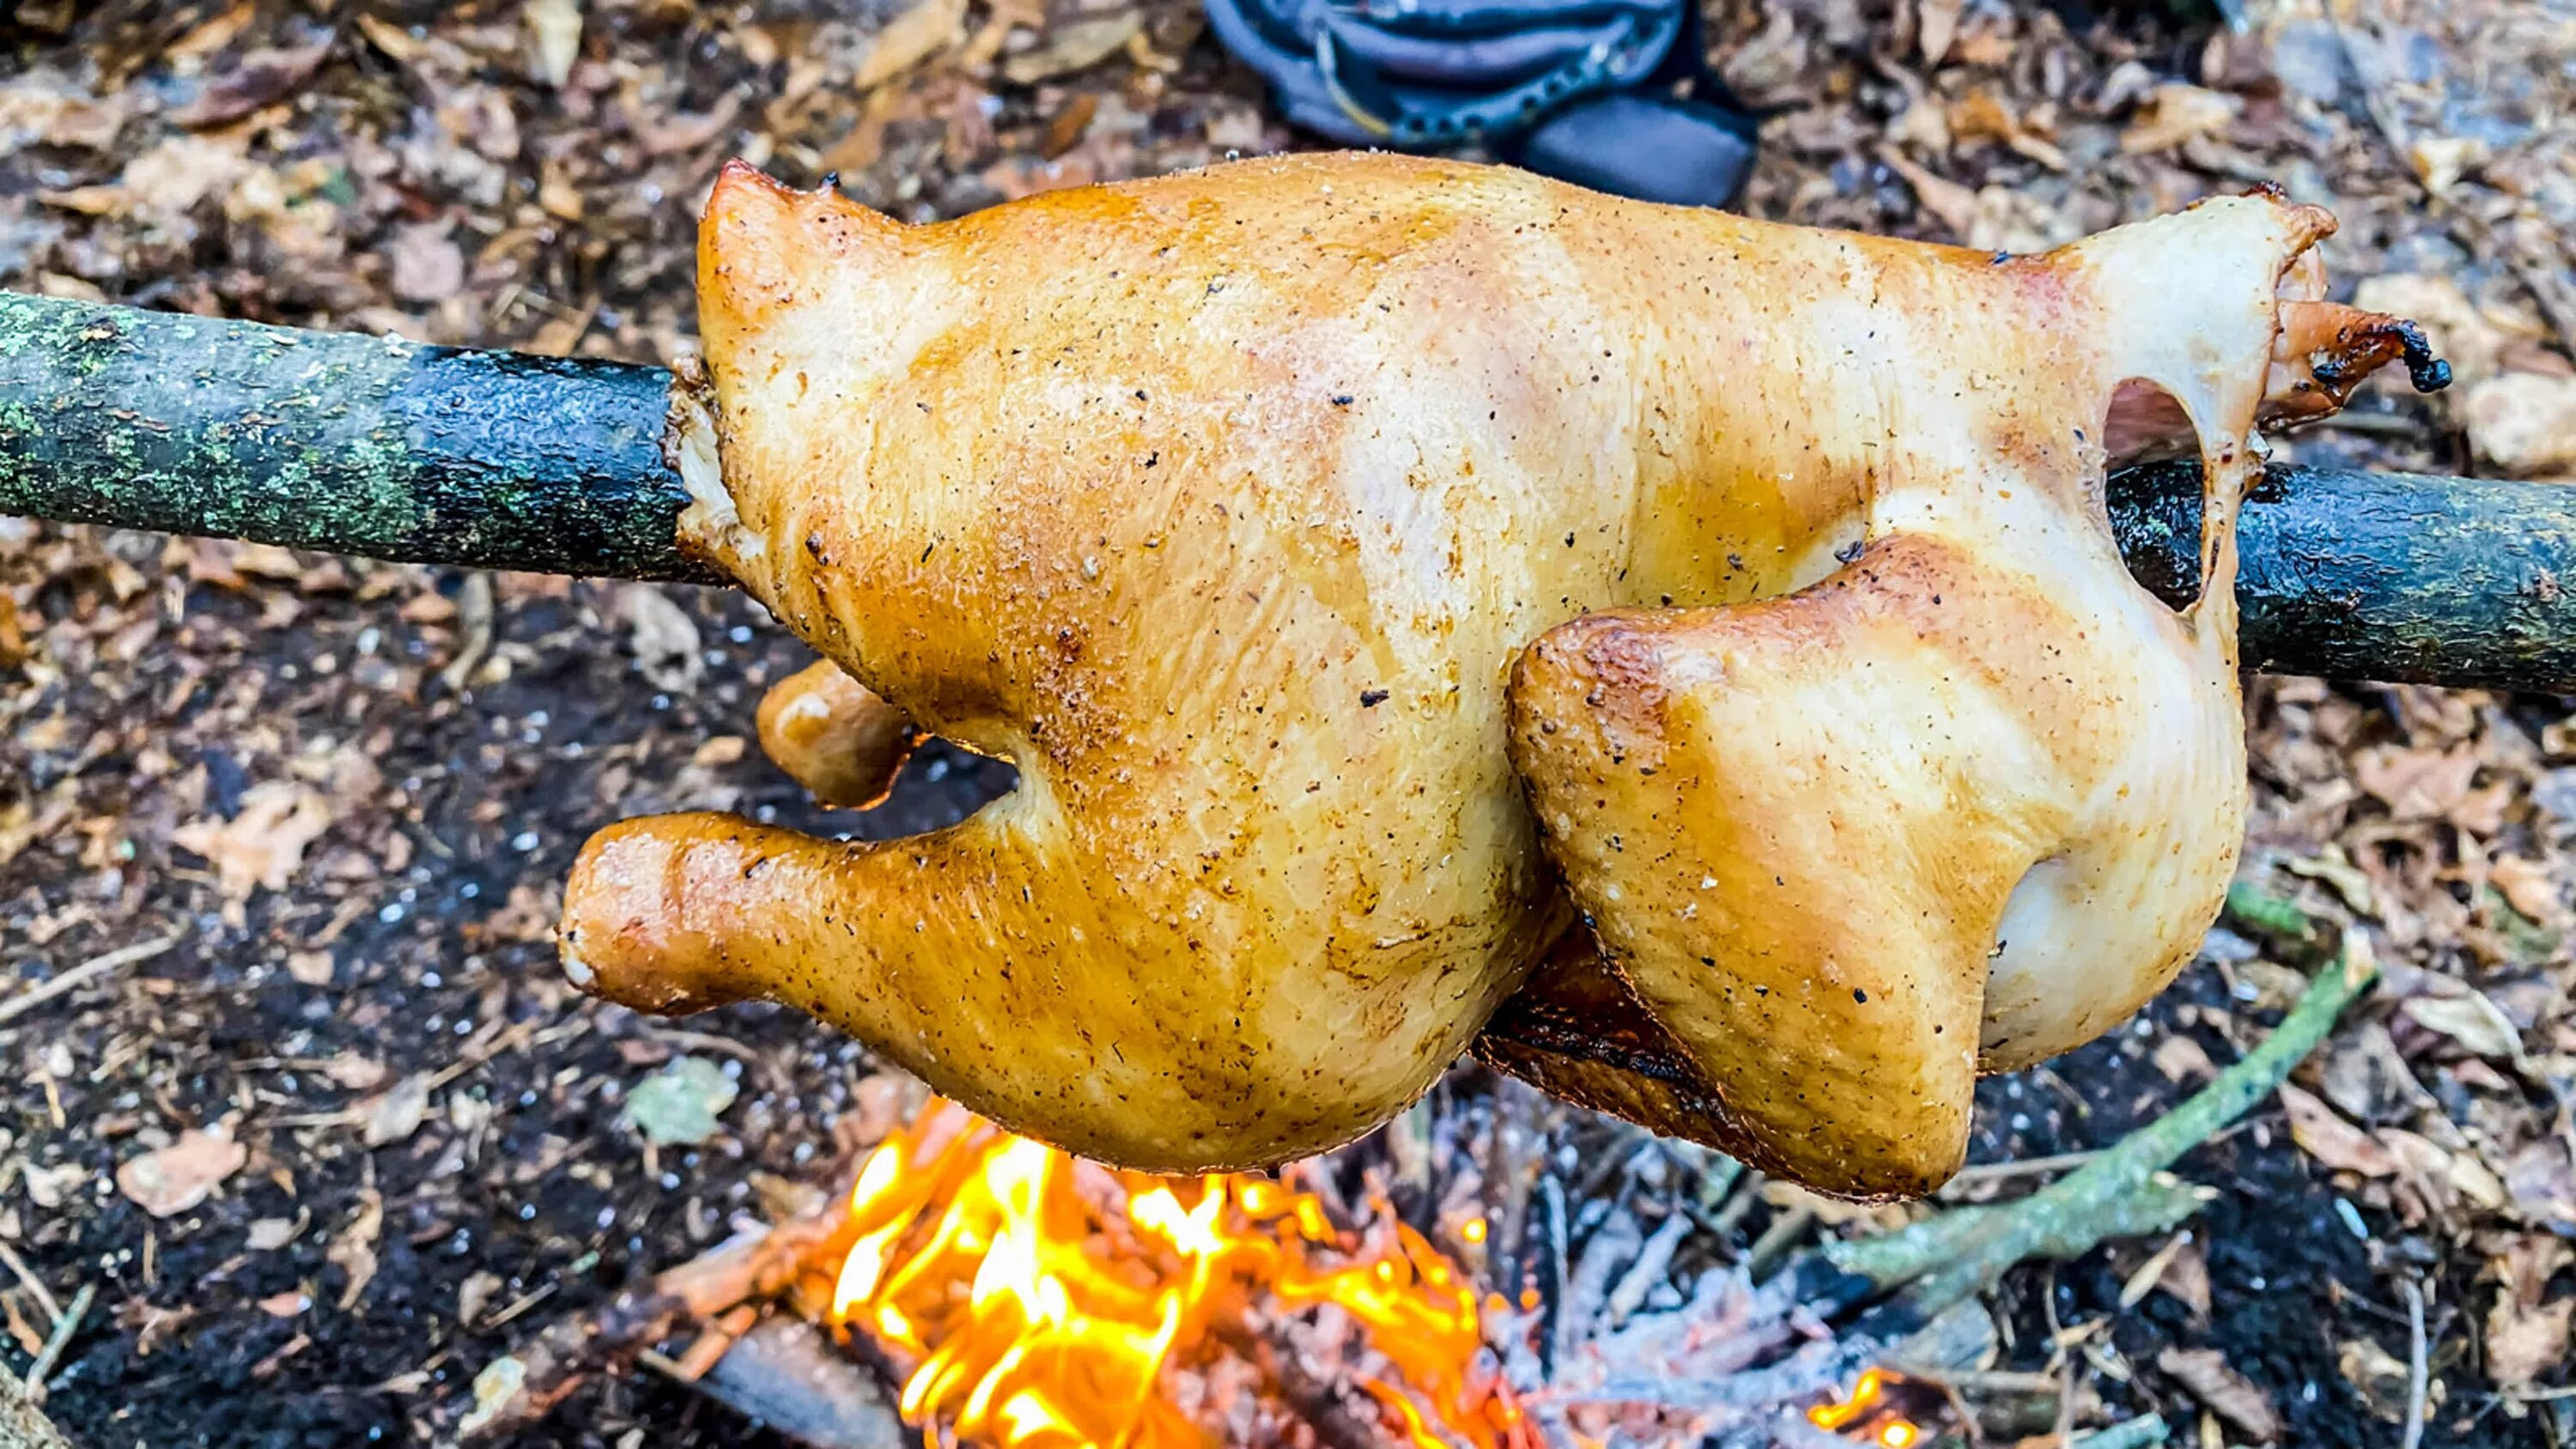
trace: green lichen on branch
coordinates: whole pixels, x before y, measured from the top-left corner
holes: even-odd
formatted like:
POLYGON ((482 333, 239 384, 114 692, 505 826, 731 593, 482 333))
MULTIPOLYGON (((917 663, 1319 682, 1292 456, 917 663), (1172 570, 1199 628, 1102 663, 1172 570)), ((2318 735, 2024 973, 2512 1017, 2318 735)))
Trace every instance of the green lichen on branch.
POLYGON ((391 559, 613 576, 713 580, 675 546, 672 523, 687 497, 659 454, 668 375, 659 369, 432 347, 359 335, 318 333, 0 293, 0 512, 159 531, 233 537, 391 559))
POLYGON ((2072 1258, 2111 1237, 2162 1230, 2183 1215, 2164 1215, 2190 1191, 2158 1178, 2183 1153, 2206 1141, 2280 1087, 2292 1069, 2326 1038, 2343 1009, 2376 979, 2377 968, 2362 937, 2348 933, 2338 957, 2319 973, 2268 1038, 2191 1098, 2047 1188, 2006 1206, 1960 1210, 1896 1236, 1901 1240, 1881 1250, 1864 1243, 1828 1250, 1828 1259, 1884 1288, 1907 1284, 1900 1302, 1921 1322, 1990 1285, 2015 1263, 2034 1258, 2072 1258))

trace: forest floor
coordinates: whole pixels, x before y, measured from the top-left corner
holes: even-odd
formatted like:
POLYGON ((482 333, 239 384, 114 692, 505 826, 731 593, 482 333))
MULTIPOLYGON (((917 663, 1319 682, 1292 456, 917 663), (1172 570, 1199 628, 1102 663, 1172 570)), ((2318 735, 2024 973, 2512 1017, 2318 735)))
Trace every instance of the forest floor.
MULTIPOLYGON (((565 985, 547 939, 562 877, 591 830, 645 811, 715 807, 879 837, 947 823, 1008 782, 1004 768, 934 745, 886 807, 856 818, 823 815, 746 743, 759 691, 805 656, 729 592, 444 571, 0 521, 0 1356, 22 1370, 84 1287, 96 1290, 50 1377, 49 1410, 81 1446, 425 1444, 451 1431, 475 1370, 552 1321, 843 1181, 898 1099, 860 1048, 785 1011, 746 1007, 672 1024, 597 1005, 565 985), (680 1056, 713 1061, 739 1091, 700 1146, 648 1153, 625 1111, 634 1089, 680 1056), (104 957, 82 986, 20 1011, 9 999, 104 957)), ((367 5, 0 1, 0 287, 422 339, 666 362, 692 337, 693 216, 721 161, 742 154, 801 186, 835 170, 850 194, 909 219, 1297 145, 1178 0, 603 0, 367 5)), ((2568 1323, 2576 1300, 2576 735, 2565 700, 2270 678, 2248 688, 2257 807, 2239 894, 2257 919, 2281 903, 2366 931, 2390 974, 2284 1096, 2181 1167, 2221 1191, 2183 1239, 2018 1270, 1993 1297, 2008 1369, 2066 1364, 2106 1419, 2158 1407, 2204 1441, 2393 1445, 2408 1402, 2409 1293, 2425 1301, 2427 1444, 2576 1444, 2568 1323), (2122 1286, 2162 1246, 2155 1290, 2123 1306, 2122 1286)), ((2377 391, 2292 454, 2452 473, 2575 470, 2576 11, 2562 0, 2248 0, 2245 31, 2153 6, 2097 12, 1998 0, 1721 0, 1710 29, 1718 67, 1769 119, 1750 214, 2022 251, 2264 181, 2343 218, 2326 254, 2342 288, 2431 323, 2461 382, 2435 400, 2377 391)), ((2176 988, 2101 1044, 1982 1089, 1975 1161, 2082 1151, 2153 1115, 2257 1039, 2298 982, 2258 920, 2230 917, 2176 988)), ((641 1378, 593 1385, 524 1444, 766 1443, 683 1390, 641 1378)), ((1824 1231, 1865 1232, 1887 1215, 1825 1212, 1824 1231)), ((1738 1232, 1809 1203, 1778 1191, 1738 1232)))

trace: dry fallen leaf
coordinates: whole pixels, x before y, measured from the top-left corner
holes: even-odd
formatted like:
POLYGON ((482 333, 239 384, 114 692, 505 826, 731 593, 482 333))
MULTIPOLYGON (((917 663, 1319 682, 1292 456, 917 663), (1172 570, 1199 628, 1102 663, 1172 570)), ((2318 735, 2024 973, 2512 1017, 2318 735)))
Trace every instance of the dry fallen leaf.
POLYGON ((494 1296, 504 1285, 503 1279, 495 1273, 479 1271, 469 1276, 459 1288, 455 1318, 458 1324, 469 1327, 477 1323, 494 1296))
POLYGON ((2544 927, 2559 923, 2565 916, 2554 874, 2545 863, 2523 856, 2499 855, 2490 862, 2488 878, 2514 910, 2527 919, 2544 927))
POLYGON ((388 1072, 382 1063, 344 1049, 325 1062, 320 1069, 328 1078, 342 1086, 357 1091, 368 1091, 381 1084, 388 1072))
POLYGON ((2168 1347, 2158 1353, 2156 1366, 2179 1383, 2198 1401, 2253 1440, 2267 1444, 2278 1438, 2281 1427, 2279 1417, 2261 1390, 2233 1370, 2221 1351, 2213 1349, 2191 1350, 2168 1347))
POLYGON ((1942 177, 1913 162, 1892 145, 1879 148, 1879 158, 1912 189, 1923 208, 1944 224, 1954 237, 1964 240, 1978 224, 1980 211, 1977 194, 1970 188, 1942 177))
POLYGON ((364 1143, 371 1149, 407 1140, 418 1128, 426 1115, 430 1094, 430 1074, 417 1073, 404 1078, 393 1087, 360 1103, 356 1108, 362 1128, 364 1143))
POLYGON ((2352 759, 2354 777, 2364 790, 2386 803, 2393 817, 2399 821, 2445 819, 2465 801, 2480 761, 2474 743, 2463 741, 2448 752, 2394 745, 2359 752, 2352 759))
POLYGON ((29 1197, 38 1207, 49 1211, 60 1207, 91 1179, 91 1171, 79 1163, 65 1163, 49 1168, 30 1165, 23 1169, 24 1181, 29 1197))
POLYGON ((1918 37, 1920 53, 1927 67, 1937 67, 1949 50, 1956 36, 1965 0, 1921 0, 1918 9, 1918 37))
POLYGON ((122 1194, 156 1218, 167 1218, 199 1206, 247 1163, 248 1148, 232 1139, 229 1125, 220 1123, 211 1130, 188 1130, 169 1146, 128 1160, 116 1172, 116 1182, 122 1194))
POLYGON ((2215 1077, 2217 1069, 2204 1049, 2191 1037, 2177 1034, 2160 1041, 2151 1055, 2151 1061, 2167 1080, 2178 1084, 2195 1083, 2215 1077))
POLYGON ((1144 28, 1143 12, 1132 10, 1105 16, 1090 16, 1055 25, 1037 47, 1008 56, 1004 63, 1004 76, 1014 84, 1024 85, 1083 70, 1113 55, 1144 28))
POLYGON ((2464 390, 2456 407, 2472 445, 2480 455, 2506 471, 2527 476, 2560 476, 2576 470, 2576 378, 2528 372, 2504 373, 2464 390))
POLYGON ((2346 1121, 2322 1100, 2294 1085, 2285 1084, 2278 1089, 2287 1113, 2292 1136, 2303 1150, 2327 1167, 2373 1177, 2387 1176, 2397 1172, 2399 1164, 2386 1147, 2368 1133, 2346 1121))
POLYGON ((295 93, 315 74, 331 51, 332 41, 327 37, 305 46, 256 50, 243 56, 237 66, 172 115, 177 123, 191 130, 211 129, 240 120, 295 93))
POLYGON ((2375 1125, 2394 1121, 2439 1105, 2409 1067, 2385 1026, 2375 1021, 2364 1021, 2339 1033, 2326 1053, 2319 1079, 2324 1097, 2342 1112, 2363 1123, 2375 1125))
POLYGON ((2557 1137, 2543 1137, 2524 1145, 2507 1163, 2503 1181, 2515 1211, 2526 1223, 2568 1236, 2576 1236, 2576 1161, 2571 1161, 2570 1147, 2557 1137))
POLYGON ((640 671, 655 688, 675 693, 692 692, 704 670, 699 631, 690 616, 662 590, 650 584, 632 583, 620 588, 620 611, 629 631, 629 643, 640 671))
POLYGON ((920 0, 884 26, 858 67, 850 85, 857 90, 865 91, 904 73, 964 39, 964 22, 967 10, 966 0, 920 0))
POLYGON ((2498 1060, 2519 1062, 2525 1054, 2518 1031, 2494 1002, 2473 990, 2458 995, 2410 997, 2400 1008, 2413 1021, 2456 1042, 2473 1055, 2498 1060))
POLYGON ((536 76, 552 88, 562 88, 579 56, 584 20, 577 0, 527 0, 522 13, 530 33, 536 76))
POLYGON ((2576 1249, 2550 1236, 2526 1233, 2490 1262, 2490 1270, 2503 1287, 2488 1317, 2486 1347, 2487 1366, 2501 1388, 2527 1384, 2568 1367, 2571 1313, 2576 1311, 2576 1295, 2563 1295, 2552 1301, 2545 1298, 2551 1276, 2576 1257, 2576 1249))
POLYGON ((2355 1388, 2374 1414, 2391 1423, 2403 1421, 2410 1391, 2411 1371, 2409 1364, 2367 1337, 2342 1341, 2338 1349, 2338 1364, 2343 1377, 2355 1388))
POLYGON ((233 902, 245 901, 258 889, 281 891, 287 889, 307 847, 330 827, 331 817, 325 797, 307 785, 287 781, 272 781, 253 786, 243 794, 240 811, 229 821, 202 819, 179 826, 171 837, 176 844, 207 859, 215 868, 220 889, 233 902))
POLYGON ((425 224, 398 228, 391 243, 391 287, 395 295, 405 301, 421 304, 438 303, 464 289, 467 267, 461 249, 441 225, 425 224))
POLYGON ((327 1261, 343 1269, 349 1279, 338 1301, 338 1308, 344 1312, 354 1308, 377 1272, 378 1262, 375 1246, 381 1234, 384 1202, 380 1193, 371 1188, 360 1192, 360 1209, 348 1226, 332 1242, 326 1253, 327 1261))
POLYGON ((2137 120, 2121 135, 2121 150, 2131 155, 2166 149, 2198 136, 2224 131, 2234 120, 2242 104, 2235 96, 2185 84, 2168 84, 2157 87, 2140 107, 2137 120))

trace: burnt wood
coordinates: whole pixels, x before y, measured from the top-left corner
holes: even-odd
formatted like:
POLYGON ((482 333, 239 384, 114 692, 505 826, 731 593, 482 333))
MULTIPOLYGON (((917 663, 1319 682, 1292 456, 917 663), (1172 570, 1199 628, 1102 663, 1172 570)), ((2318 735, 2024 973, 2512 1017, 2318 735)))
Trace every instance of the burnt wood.
MULTIPOLYGON (((677 548, 673 525, 687 497, 659 447, 670 375, 660 368, 430 346, 0 293, 0 513, 264 542, 402 561, 638 579, 726 582, 677 548)), ((2280 466, 2269 469, 2240 516, 2240 643, 2249 670, 2576 694, 2576 601, 2562 582, 2576 569, 2576 492, 2559 485, 2280 466)), ((2110 521, 2133 574, 2170 602, 2187 602, 2198 591, 2197 465, 2170 462, 2127 470, 2110 481, 2110 521)))

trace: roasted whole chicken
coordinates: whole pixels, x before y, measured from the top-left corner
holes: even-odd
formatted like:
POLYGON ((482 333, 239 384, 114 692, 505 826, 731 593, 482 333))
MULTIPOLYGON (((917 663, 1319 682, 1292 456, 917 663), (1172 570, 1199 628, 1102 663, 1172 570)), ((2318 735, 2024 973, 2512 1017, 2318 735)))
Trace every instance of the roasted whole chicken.
POLYGON ((706 379, 680 406, 672 446, 694 498, 682 533, 829 661, 779 686, 761 713, 772 756, 833 802, 874 799, 920 731, 1014 761, 1020 787, 951 830, 879 844, 838 843, 711 813, 629 820, 591 841, 566 894, 563 960, 586 989, 651 1012, 767 997, 813 1012, 1006 1126, 1127 1167, 1179 1171, 1272 1163, 1337 1145, 1394 1115, 1468 1049, 1553 1089, 1840 1194, 1919 1194, 1960 1164, 1974 1077, 2059 1053, 2123 1019, 2191 957, 2232 873, 2247 805, 2233 615, 2233 509, 2257 462, 2257 425, 2328 412, 2378 363, 2432 365, 2405 324, 2327 304, 2313 248, 2332 218, 2269 193, 2227 198, 2031 257, 1886 241, 1612 199, 1505 169, 1376 155, 1257 160, 1157 180, 1055 193, 925 227, 731 167, 710 200, 699 252, 706 379), (2103 514, 2106 465, 2161 448, 2204 460, 2203 599, 2178 613, 2129 578, 2103 514))

